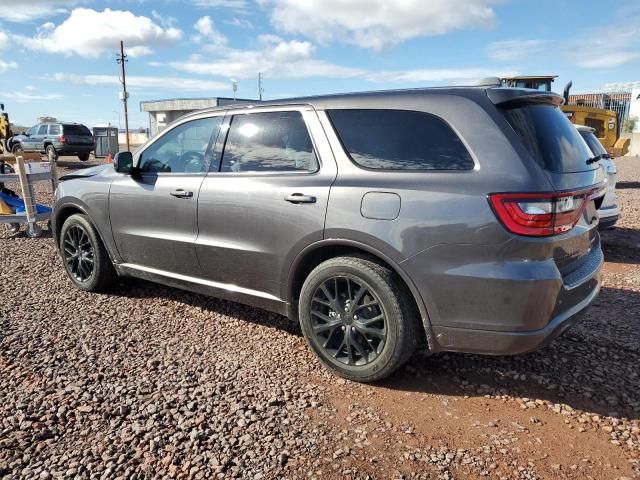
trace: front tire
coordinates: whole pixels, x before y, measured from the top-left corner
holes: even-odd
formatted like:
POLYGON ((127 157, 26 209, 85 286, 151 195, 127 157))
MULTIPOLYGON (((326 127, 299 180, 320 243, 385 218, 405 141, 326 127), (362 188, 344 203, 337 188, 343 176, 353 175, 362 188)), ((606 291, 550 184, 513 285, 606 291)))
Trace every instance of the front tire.
POLYGON ((371 382, 387 377, 405 363, 416 349, 418 343, 417 322, 409 300, 400 282, 390 270, 366 258, 347 256, 330 259, 320 264, 309 274, 301 290, 298 308, 301 328, 310 346, 323 364, 341 376, 359 382, 371 382))
POLYGON ((52 162, 56 162, 58 158, 58 154, 53 145, 47 145, 45 152, 49 161, 52 162))
POLYGON ((86 153, 87 154, 82 154, 78 155, 79 160, 84 162, 85 161, 89 160, 90 156, 90 154, 86 153))
POLYGON ((60 251, 66 272, 73 283, 78 289, 93 292, 99 292, 107 290, 117 279, 117 275, 106 250, 95 228, 91 223, 86 215, 80 214, 73 214, 65 221, 60 232, 60 251))

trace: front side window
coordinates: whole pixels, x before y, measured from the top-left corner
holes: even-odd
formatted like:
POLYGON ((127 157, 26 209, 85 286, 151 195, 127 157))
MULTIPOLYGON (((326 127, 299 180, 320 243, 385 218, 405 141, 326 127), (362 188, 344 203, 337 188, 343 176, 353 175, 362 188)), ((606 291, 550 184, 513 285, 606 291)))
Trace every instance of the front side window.
POLYGON ((32 126, 27 132, 27 134, 31 136, 36 135, 39 127, 37 126, 32 126))
POLYGON ((318 170, 318 165, 311 140, 301 113, 297 111, 268 112, 237 115, 233 116, 223 154, 221 172, 261 172, 265 171, 294 172, 298 171, 311 172, 318 170))
POLYGON ((178 125, 163 135, 145 150, 141 154, 138 165, 141 172, 164 173, 198 173, 206 170, 206 155, 213 132, 217 133, 222 122, 223 116, 199 119, 191 121, 178 125))
POLYGON ((346 151, 357 165, 371 169, 398 170, 470 170, 474 168, 474 162, 468 151, 458 136, 445 121, 434 115, 417 111, 364 109, 350 110, 331 110, 327 112, 346 151))

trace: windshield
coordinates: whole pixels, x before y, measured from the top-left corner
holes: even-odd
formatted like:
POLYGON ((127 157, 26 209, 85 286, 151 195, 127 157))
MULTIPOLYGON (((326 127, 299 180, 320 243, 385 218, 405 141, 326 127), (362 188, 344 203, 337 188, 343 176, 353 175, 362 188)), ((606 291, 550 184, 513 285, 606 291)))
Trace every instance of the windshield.
POLYGON ((608 156, 607 152, 593 132, 589 131, 579 131, 582 137, 588 145, 594 156, 602 155, 602 156, 606 157, 608 156))
POLYGON ((568 173, 592 170, 598 167, 587 162, 593 155, 575 128, 558 107, 547 105, 526 105, 512 108, 501 109, 508 122, 521 139, 522 143, 533 158, 537 162, 546 170, 561 173, 568 173))

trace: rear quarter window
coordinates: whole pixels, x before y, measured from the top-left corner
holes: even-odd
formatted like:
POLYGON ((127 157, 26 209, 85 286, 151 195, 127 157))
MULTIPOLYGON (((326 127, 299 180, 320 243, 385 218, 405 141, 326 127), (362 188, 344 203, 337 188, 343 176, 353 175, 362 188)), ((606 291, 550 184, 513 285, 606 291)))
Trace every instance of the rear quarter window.
POLYGON ((370 169, 393 170, 470 170, 474 168, 474 161, 460 138, 444 120, 434 115, 423 112, 402 110, 358 109, 347 109, 343 110, 328 110, 327 113, 347 153, 357 165, 370 169))

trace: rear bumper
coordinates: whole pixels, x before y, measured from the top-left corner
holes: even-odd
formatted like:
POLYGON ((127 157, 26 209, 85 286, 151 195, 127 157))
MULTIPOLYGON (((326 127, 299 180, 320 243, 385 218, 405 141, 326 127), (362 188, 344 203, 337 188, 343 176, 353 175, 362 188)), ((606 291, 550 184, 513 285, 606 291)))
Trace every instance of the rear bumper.
POLYGON ((95 145, 56 145, 55 148, 59 155, 72 155, 87 154, 91 152, 95 149, 95 145))
MULTIPOLYGON (((450 351, 496 355, 510 355, 523 353, 537 349, 549 342, 579 321, 600 290, 602 268, 604 257, 598 240, 591 250, 582 260, 577 268, 569 273, 562 275, 553 260, 543 261, 524 260, 517 262, 498 262, 462 265, 458 268, 448 268, 438 272, 437 281, 428 285, 424 282, 419 287, 426 304, 430 322, 430 346, 433 351, 450 351)), ((430 255, 429 268, 437 267, 437 257, 430 255)), ((451 256, 447 259, 442 248, 437 252, 450 266, 451 256)), ((416 265, 402 265, 410 268, 416 265)))
POLYGON ((615 204, 606 207, 602 207, 598 210, 599 220, 598 228, 601 230, 610 228, 614 226, 618 221, 620 216, 620 212, 618 206, 615 204))
POLYGON ((441 350, 492 355, 514 355, 529 352, 540 348, 548 344, 578 322, 583 316, 586 310, 599 293, 601 282, 597 282, 588 296, 568 310, 554 317, 547 326, 539 330, 523 332, 508 332, 464 329, 448 327, 433 327, 434 336, 441 350))

